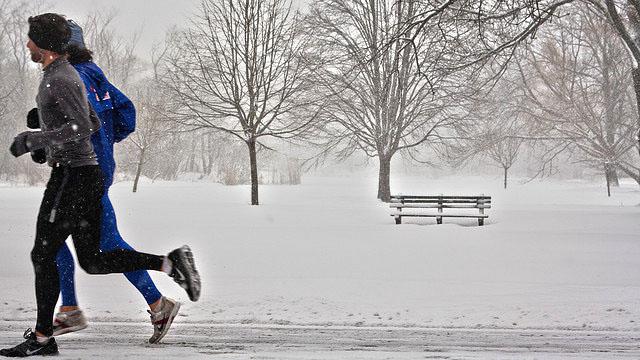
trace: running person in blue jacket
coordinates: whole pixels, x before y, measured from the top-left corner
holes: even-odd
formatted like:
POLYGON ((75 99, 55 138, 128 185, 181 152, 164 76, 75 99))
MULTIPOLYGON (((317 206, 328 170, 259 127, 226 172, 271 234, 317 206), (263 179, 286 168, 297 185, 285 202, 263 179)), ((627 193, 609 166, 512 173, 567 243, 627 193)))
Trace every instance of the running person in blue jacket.
MULTIPOLYGON (((101 242, 100 246, 102 251, 111 251, 117 249, 133 250, 131 246, 124 241, 118 230, 114 209, 108 196, 108 191, 113 181, 115 169, 114 144, 123 140, 135 130, 136 111, 134 105, 126 96, 107 80, 103 72, 92 60, 92 52, 85 47, 81 27, 69 19, 68 25, 71 31, 71 37, 67 51, 69 61, 79 74, 86 88, 89 102, 94 109, 102 123, 101 129, 93 134, 91 140, 98 159, 99 165, 104 175, 105 192, 102 201, 103 208, 102 217, 101 242)), ((87 328, 87 322, 78 304, 75 292, 74 269, 74 259, 68 247, 65 243, 57 254, 57 263, 60 279, 62 302, 60 309, 54 320, 54 336, 87 328)), ((150 308, 151 321, 154 327, 154 335, 149 339, 149 343, 157 343, 164 337, 180 307, 179 303, 161 295, 146 270, 124 273, 127 278, 141 293, 150 308)))

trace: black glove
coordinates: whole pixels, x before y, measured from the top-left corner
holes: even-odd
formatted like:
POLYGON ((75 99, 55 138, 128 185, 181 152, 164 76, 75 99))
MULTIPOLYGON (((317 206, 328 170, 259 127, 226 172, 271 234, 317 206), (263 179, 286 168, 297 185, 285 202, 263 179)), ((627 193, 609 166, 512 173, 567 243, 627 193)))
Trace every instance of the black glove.
POLYGON ((31 157, 33 161, 39 164, 43 164, 47 162, 46 153, 45 149, 37 149, 39 150, 31 151, 31 157))
POLYGON ((27 127, 30 129, 38 129, 40 128, 39 119, 38 109, 37 108, 33 108, 28 112, 27 117, 27 127))
POLYGON ((10 147, 10 152, 14 157, 18 157, 25 154, 30 151, 28 144, 28 136, 30 132, 22 132, 15 137, 13 142, 10 147))

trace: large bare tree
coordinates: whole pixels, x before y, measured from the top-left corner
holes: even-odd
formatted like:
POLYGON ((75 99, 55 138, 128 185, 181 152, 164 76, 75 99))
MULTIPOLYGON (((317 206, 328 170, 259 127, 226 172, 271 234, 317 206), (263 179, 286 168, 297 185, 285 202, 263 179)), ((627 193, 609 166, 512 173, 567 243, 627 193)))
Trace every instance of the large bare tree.
POLYGON ((302 137, 314 121, 314 115, 303 115, 302 111, 318 101, 308 89, 311 85, 306 74, 306 65, 300 56, 305 45, 298 33, 298 16, 292 12, 291 1, 283 0, 204 0, 201 4, 200 12, 194 17, 190 28, 174 35, 173 47, 167 63, 168 73, 165 83, 172 93, 175 101, 174 121, 192 128, 220 130, 247 145, 251 170, 251 204, 259 205, 258 186, 259 181, 257 151, 260 145, 268 146, 268 139, 293 139, 302 137))
POLYGON ((460 101, 458 97, 462 78, 442 69, 440 63, 448 49, 442 47, 442 33, 425 31, 419 34, 404 31, 402 25, 425 10, 418 1, 406 1, 398 2, 386 0, 359 1, 337 0, 323 0, 316 2, 307 19, 307 24, 314 37, 313 57, 320 65, 316 70, 315 79, 330 101, 323 109, 323 117, 330 147, 338 150, 339 156, 343 158, 359 151, 379 161, 378 198, 384 201, 390 200, 390 185, 391 163, 394 156, 401 152, 415 157, 419 148, 427 144, 440 143, 444 137, 450 135, 457 118, 453 114, 460 101), (413 38, 413 46, 407 46, 406 35, 413 38))

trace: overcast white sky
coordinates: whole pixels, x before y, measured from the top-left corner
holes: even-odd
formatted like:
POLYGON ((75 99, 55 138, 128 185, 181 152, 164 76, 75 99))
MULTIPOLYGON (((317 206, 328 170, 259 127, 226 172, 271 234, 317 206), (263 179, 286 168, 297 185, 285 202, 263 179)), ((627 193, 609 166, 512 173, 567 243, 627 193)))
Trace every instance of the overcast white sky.
POLYGON ((141 29, 141 37, 138 52, 140 56, 147 53, 154 41, 160 41, 164 38, 164 34, 171 26, 185 22, 188 18, 198 7, 200 0, 152 0, 148 1, 136 0, 111 0, 107 1, 87 0, 44 0, 48 11, 59 13, 74 19, 82 19, 89 13, 99 10, 106 11, 113 8, 119 12, 115 23, 125 36, 131 34, 137 29, 141 29))
MULTIPOLYGON (((107 1, 89 0, 44 0, 48 11, 59 13, 74 19, 81 19, 87 14, 96 10, 116 9, 119 13, 115 23, 121 30, 122 35, 132 34, 137 29, 141 29, 141 37, 138 50, 139 56, 143 57, 147 56, 153 42, 162 40, 167 29, 188 22, 189 16, 199 9, 200 0, 111 0, 107 1)), ((308 0, 293 0, 295 5, 309 2, 308 0)))

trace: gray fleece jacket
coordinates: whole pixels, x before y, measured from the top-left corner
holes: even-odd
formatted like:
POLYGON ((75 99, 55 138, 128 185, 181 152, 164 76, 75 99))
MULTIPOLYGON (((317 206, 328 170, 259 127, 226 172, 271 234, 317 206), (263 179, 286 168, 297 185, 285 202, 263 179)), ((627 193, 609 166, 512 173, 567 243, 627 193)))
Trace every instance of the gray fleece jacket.
POLYGON ((43 78, 36 99, 39 115, 41 132, 31 132, 28 137, 28 145, 31 151, 45 148, 49 165, 59 164, 74 167, 98 164, 91 140, 91 134, 99 129, 101 124, 99 119, 89 104, 86 96, 86 92, 83 82, 74 68, 67 60, 61 57, 57 59, 43 70, 43 78))

